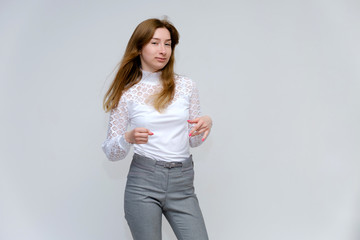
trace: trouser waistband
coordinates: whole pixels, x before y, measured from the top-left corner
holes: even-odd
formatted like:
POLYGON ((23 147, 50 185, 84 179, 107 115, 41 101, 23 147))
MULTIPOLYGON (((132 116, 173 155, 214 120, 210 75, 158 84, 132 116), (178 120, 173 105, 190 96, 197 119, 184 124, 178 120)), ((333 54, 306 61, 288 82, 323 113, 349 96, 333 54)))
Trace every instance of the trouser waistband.
POLYGON ((172 161, 172 162, 156 160, 134 153, 133 160, 140 161, 144 164, 151 166, 158 165, 156 166, 161 166, 165 168, 171 169, 172 168, 180 168, 178 167, 184 168, 188 168, 193 166, 193 164, 192 155, 191 155, 185 160, 180 162, 176 161, 172 161))

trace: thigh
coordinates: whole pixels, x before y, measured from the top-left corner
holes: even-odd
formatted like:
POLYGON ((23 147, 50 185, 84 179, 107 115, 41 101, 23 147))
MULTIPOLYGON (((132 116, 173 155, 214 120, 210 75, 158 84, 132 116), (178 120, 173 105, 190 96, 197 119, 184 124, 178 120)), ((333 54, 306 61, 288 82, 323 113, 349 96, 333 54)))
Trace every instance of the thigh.
POLYGON ((169 186, 171 191, 169 191, 167 197, 164 208, 164 214, 174 231, 179 240, 187 240, 189 239, 204 240, 208 239, 208 237, 204 221, 197 197, 194 191, 193 181, 194 179, 194 173, 193 166, 184 170, 180 173, 173 173, 169 186))
POLYGON ((125 191, 124 202, 125 217, 127 221, 134 239, 137 240, 161 240, 161 227, 162 213, 161 204, 159 198, 161 197, 152 183, 154 173, 153 173, 152 169, 147 169, 146 167, 135 164, 132 164, 129 172, 125 191))
POLYGON ((201 240, 207 240, 208 238, 207 232, 204 220, 198 202, 196 195, 194 195, 181 200, 182 201, 177 201, 170 205, 173 207, 167 209, 164 213, 165 216, 169 222, 174 232, 179 240, 194 240, 192 239, 201 240))
POLYGON ((124 202, 125 216, 131 231, 134 240, 161 240, 161 232, 162 210, 156 200, 149 198, 142 194, 132 193, 134 192, 125 191, 125 198, 124 202))

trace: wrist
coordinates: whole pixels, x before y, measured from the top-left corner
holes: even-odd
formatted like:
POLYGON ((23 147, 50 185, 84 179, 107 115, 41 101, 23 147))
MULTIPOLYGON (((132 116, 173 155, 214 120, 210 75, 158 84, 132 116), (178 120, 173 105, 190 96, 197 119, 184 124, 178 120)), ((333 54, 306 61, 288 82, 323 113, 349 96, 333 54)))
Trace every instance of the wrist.
POLYGON ((129 144, 133 144, 133 140, 132 142, 130 135, 130 132, 125 132, 124 137, 126 142, 131 143, 129 144))

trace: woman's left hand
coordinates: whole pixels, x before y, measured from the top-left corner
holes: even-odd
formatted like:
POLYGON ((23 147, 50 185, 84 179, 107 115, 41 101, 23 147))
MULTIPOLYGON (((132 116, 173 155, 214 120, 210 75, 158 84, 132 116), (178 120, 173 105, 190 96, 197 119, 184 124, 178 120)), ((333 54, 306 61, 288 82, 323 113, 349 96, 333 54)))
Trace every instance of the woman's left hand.
POLYGON ((212 125, 212 119, 208 116, 202 116, 192 120, 188 120, 188 122, 192 124, 196 124, 191 130, 189 134, 190 138, 192 136, 200 135, 198 134, 204 133, 202 140, 203 141, 206 139, 210 132, 212 125))

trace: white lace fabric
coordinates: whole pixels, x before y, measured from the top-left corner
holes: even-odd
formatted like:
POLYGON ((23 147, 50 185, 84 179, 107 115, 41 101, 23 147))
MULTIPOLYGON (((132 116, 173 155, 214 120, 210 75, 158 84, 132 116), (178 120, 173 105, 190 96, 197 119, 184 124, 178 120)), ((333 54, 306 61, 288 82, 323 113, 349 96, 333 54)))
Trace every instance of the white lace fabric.
POLYGON ((134 144, 134 152, 139 154, 156 160, 171 161, 182 161, 190 156, 189 147, 198 147, 202 142, 203 133, 197 136, 189 137, 189 133, 193 125, 186 122, 187 120, 199 117, 201 113, 200 109, 199 92, 194 82, 190 79, 186 77, 176 75, 175 80, 176 85, 174 98, 171 103, 163 113, 159 113, 151 104, 151 98, 153 94, 161 90, 162 86, 159 79, 160 73, 152 73, 143 71, 143 76, 140 82, 129 89, 123 94, 117 107, 110 112, 109 124, 107 138, 103 143, 102 148, 109 160, 114 161, 124 159, 128 153, 132 144, 128 143, 125 139, 124 135, 128 128, 145 127, 155 134, 149 137, 148 143, 144 144, 134 144))

